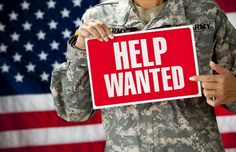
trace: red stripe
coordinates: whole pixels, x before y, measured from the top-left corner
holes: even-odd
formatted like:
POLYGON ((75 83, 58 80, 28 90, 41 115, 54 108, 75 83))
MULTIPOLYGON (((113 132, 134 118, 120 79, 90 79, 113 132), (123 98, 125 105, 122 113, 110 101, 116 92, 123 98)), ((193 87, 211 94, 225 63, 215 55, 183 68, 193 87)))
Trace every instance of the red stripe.
POLYGON ((216 0, 219 5, 224 11, 228 13, 231 12, 236 12, 236 1, 234 0, 216 0))
POLYGON ((0 131, 12 130, 27 129, 39 128, 56 127, 68 126, 81 125, 96 124, 101 123, 101 113, 99 109, 94 116, 90 119, 88 121, 80 122, 67 122, 64 120, 58 117, 55 111, 32 112, 23 113, 3 114, 0 115, 0 121, 1 119, 0 127, 0 131))
POLYGON ((105 145, 105 141, 102 141, 98 142, 84 143, 74 144, 70 144, 56 145, 42 146, 26 147, 20 148, 4 149, 0 149, 0 152, 104 152, 105 145))
POLYGON ((215 108, 215 112, 217 116, 224 116, 235 115, 235 113, 233 113, 233 112, 226 109, 222 106, 218 106, 216 107, 215 108))
POLYGON ((234 133, 225 133, 221 134, 222 140, 225 148, 236 148, 236 132, 234 133))

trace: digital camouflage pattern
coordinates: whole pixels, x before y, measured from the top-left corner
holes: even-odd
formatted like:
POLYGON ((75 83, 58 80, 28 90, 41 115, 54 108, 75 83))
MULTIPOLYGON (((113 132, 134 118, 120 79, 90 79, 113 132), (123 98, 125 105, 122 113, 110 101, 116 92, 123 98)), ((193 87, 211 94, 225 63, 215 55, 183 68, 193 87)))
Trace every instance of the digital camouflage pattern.
MULTIPOLYGON (((219 152, 224 151, 217 126, 213 108, 206 103, 205 97, 196 98, 172 101, 167 101, 152 103, 102 109, 103 124, 106 132, 106 151, 119 152, 194 152, 219 152)), ((216 4, 213 0, 168 0, 161 14, 153 19, 146 25, 137 15, 131 0, 119 0, 115 1, 109 1, 98 5, 86 11, 82 20, 95 19, 105 22, 111 28, 114 33, 126 32, 184 25, 193 25, 196 43, 200 74, 213 74, 208 64, 211 60, 231 70, 236 76, 236 31, 229 22, 225 14, 216 4)), ((68 44, 67 62, 63 64, 53 71, 51 85, 51 89, 54 99, 57 111, 59 116, 68 121, 83 121, 89 119, 95 111, 92 108, 90 88, 86 56, 86 52, 73 47, 77 37, 72 37, 68 44)), ((236 102, 235 104, 225 106, 236 113, 236 102)))

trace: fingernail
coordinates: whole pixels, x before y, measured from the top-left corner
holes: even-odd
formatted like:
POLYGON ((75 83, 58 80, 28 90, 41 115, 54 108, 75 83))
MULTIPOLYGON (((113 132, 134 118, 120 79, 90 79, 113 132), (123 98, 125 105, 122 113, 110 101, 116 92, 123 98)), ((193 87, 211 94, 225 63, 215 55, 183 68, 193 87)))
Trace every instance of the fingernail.
POLYGON ((98 41, 103 42, 103 39, 101 38, 98 39, 100 40, 98 41))
POLYGON ((105 42, 108 42, 108 38, 106 37, 104 38, 105 42))
POLYGON ((189 80, 192 81, 196 81, 196 76, 193 76, 189 77, 189 80))
POLYGON ((110 39, 114 39, 114 38, 113 34, 109 34, 108 36, 110 39))
POLYGON ((216 64, 212 61, 210 61, 210 65, 214 66, 216 64))

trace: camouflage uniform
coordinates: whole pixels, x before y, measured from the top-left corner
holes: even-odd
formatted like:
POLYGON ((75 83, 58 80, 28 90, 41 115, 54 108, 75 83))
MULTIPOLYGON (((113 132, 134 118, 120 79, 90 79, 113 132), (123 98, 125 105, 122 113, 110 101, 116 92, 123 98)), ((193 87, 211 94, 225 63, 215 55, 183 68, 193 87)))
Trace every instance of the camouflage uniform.
MULTIPOLYGON (((173 151, 182 152, 184 151, 189 152, 195 151, 199 152, 213 152, 224 151, 219 133, 213 108, 206 103, 205 97, 196 98, 172 101, 165 101, 161 102, 119 107, 102 109, 103 124, 106 132, 106 151, 119 152, 157 152, 162 151, 175 152, 173 151)), ((216 4, 213 0, 168 0, 161 14, 153 19, 146 25, 137 15, 131 0, 119 0, 115 1, 109 1, 98 5, 86 11, 82 20, 93 19, 97 19, 104 22, 112 29, 113 33, 128 32, 138 30, 146 30, 158 28, 192 24, 194 27, 199 65, 200 73, 205 75, 212 74, 212 70, 209 67, 209 61, 214 61, 236 73, 236 31, 230 23, 224 13, 216 4)), ((76 38, 72 37, 68 45, 67 62, 62 65, 53 71, 51 86, 51 90, 54 97, 56 108, 59 116, 68 121, 83 121, 88 119, 96 112, 92 108, 90 87, 87 67, 86 52, 73 48, 76 38)), ((236 111, 236 103, 226 106, 233 111, 236 111)))

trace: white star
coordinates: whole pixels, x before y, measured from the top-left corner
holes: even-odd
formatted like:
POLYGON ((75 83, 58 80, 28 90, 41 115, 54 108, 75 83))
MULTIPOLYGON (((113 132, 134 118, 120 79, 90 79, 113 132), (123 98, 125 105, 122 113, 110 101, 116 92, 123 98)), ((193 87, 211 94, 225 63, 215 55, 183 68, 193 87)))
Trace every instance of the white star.
POLYGON ((52 65, 53 69, 54 69, 60 65, 60 62, 59 64, 56 60, 52 65))
POLYGON ((47 3, 49 10, 51 8, 55 8, 55 6, 56 2, 52 0, 48 1, 47 3))
POLYGON ((59 24, 53 20, 51 20, 48 24, 50 29, 56 29, 57 28, 57 24, 59 24))
POLYGON ((68 17, 69 17, 69 15, 70 11, 65 8, 64 7, 63 11, 61 11, 62 16, 63 18, 68 17))
POLYGON ((44 12, 43 12, 40 10, 39 10, 35 13, 36 19, 43 19, 44 12))
POLYGON ((27 30, 31 30, 31 28, 32 24, 31 24, 27 21, 23 24, 22 25, 25 31, 27 30))
POLYGON ((74 23, 76 28, 80 26, 81 25, 81 21, 80 18, 78 18, 72 22, 74 23))
POLYGON ((35 64, 34 66, 31 62, 25 67, 27 68, 27 72, 34 72, 35 70, 35 64))
POLYGON ((15 53, 14 57, 13 55, 14 62, 20 62, 22 57, 23 56, 17 53, 15 53))
POLYGON ((19 73, 16 73, 18 74, 13 77, 16 79, 16 82, 23 82, 23 80, 24 76, 19 73))
POLYGON ((10 66, 9 66, 4 63, 1 67, 2 71, 2 73, 8 73, 9 71, 10 66))
POLYGON ((5 52, 6 54, 7 51, 7 47, 9 46, 7 46, 2 43, 1 42, 0 49, 0 53, 5 52))
POLYGON ((1 4, 0 5, 0 11, 4 10, 3 9, 3 6, 5 5, 1 4))
POLYGON ((24 45, 25 49, 27 50, 25 51, 33 51, 33 49, 34 45, 29 42, 26 42, 28 43, 24 45))
POLYGON ((54 40, 52 41, 54 42, 50 43, 50 45, 52 50, 58 50, 59 49, 58 46, 59 48, 59 43, 54 40))
POLYGON ((30 3, 29 3, 25 1, 22 3, 21 4, 22 10, 28 10, 29 8, 30 3))
POLYGON ((4 32, 5 30, 5 24, 4 26, 1 22, 0 25, 0 31, 4 32))
POLYGON ((48 81, 49 77, 49 76, 50 75, 45 72, 44 72, 39 76, 41 77, 41 81, 48 81))
POLYGON ((12 11, 10 15, 9 13, 9 15, 11 22, 13 20, 17 20, 18 14, 13 11, 12 11))
POLYGON ((40 61, 45 60, 46 62, 48 54, 43 51, 40 52, 42 53, 38 54, 38 55, 40 59, 40 61))
POLYGON ((11 35, 12 41, 19 41, 19 39, 20 35, 15 32, 11 35))
POLYGON ((79 8, 81 5, 82 0, 72 0, 72 1, 74 5, 74 7, 78 6, 79 8))
POLYGON ((70 31, 67 29, 66 29, 62 32, 61 32, 63 36, 63 38, 69 38, 71 35, 71 31, 70 31))
POLYGON ((40 30, 37 34, 38 40, 44 40, 45 38, 46 33, 45 33, 40 30))

